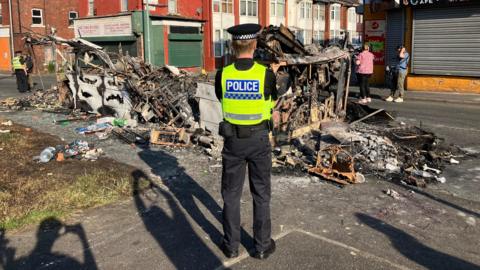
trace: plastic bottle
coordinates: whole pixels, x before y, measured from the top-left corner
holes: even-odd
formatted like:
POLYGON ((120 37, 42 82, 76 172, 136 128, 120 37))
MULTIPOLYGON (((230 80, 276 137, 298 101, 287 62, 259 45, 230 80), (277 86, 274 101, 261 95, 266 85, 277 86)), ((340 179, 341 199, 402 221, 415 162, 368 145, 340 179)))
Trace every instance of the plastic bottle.
POLYGON ((55 155, 56 149, 53 147, 48 147, 42 151, 40 155, 40 160, 38 160, 42 163, 46 163, 50 161, 55 155))

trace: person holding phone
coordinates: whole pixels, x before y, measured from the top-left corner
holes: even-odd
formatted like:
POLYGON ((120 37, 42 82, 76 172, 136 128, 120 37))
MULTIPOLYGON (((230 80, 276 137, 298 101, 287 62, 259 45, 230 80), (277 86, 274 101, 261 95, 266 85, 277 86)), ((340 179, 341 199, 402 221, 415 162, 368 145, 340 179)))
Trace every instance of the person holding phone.
POLYGON ((395 102, 400 103, 404 101, 404 94, 405 90, 404 87, 405 80, 408 72, 408 65, 410 57, 404 46, 401 45, 397 47, 398 57, 398 63, 396 67, 397 75, 397 85, 396 90, 391 92, 390 96, 386 98, 386 102, 395 102))

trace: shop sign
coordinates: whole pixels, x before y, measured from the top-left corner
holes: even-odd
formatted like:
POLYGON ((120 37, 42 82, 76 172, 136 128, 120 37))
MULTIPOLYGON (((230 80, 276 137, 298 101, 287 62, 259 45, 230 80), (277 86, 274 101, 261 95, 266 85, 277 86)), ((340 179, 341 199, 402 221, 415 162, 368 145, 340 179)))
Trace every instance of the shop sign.
POLYGON ((365 41, 371 46, 371 50, 375 57, 374 62, 375 65, 385 65, 385 46, 386 24, 385 20, 365 20, 365 41))
POLYGON ((442 5, 446 6, 455 4, 471 2, 471 0, 402 0, 402 5, 405 6, 420 7, 433 6, 442 5))
POLYGON ((132 35, 132 23, 131 16, 119 16, 115 17, 92 18, 76 20, 74 23, 75 35, 77 37, 98 37, 121 36, 128 36, 132 35))

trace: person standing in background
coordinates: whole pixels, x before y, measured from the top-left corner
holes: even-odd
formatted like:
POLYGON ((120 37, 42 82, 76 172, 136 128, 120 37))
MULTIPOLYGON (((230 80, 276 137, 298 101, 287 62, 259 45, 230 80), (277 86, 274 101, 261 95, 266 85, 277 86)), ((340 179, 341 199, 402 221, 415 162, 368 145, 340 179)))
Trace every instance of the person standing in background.
POLYGON ((397 47, 398 55, 398 59, 399 61, 396 67, 397 75, 397 84, 396 91, 392 91, 391 95, 385 99, 387 100, 385 101, 389 102, 393 101, 399 103, 400 103, 404 101, 404 90, 405 92, 404 85, 405 81, 408 71, 408 65, 410 56, 403 45, 397 47), (395 98, 396 94, 399 96, 395 98))
POLYGON ((21 51, 17 51, 15 52, 15 56, 13 59, 13 68, 16 76, 17 88, 20 93, 24 93, 24 92, 28 91, 27 72, 27 71, 24 58, 23 59, 22 53, 21 51))
POLYGON ((357 56, 356 60, 357 70, 356 69, 357 75, 358 80, 359 78, 360 90, 360 95, 359 104, 365 104, 371 102, 370 93, 369 83, 369 79, 373 73, 373 67, 374 55, 370 52, 370 48, 368 44, 363 44, 363 51, 357 56))
POLYGON ((32 90, 34 86, 33 84, 33 80, 31 75, 34 67, 32 58, 29 53, 25 53, 24 56, 26 69, 27 73, 28 91, 30 91, 32 90))

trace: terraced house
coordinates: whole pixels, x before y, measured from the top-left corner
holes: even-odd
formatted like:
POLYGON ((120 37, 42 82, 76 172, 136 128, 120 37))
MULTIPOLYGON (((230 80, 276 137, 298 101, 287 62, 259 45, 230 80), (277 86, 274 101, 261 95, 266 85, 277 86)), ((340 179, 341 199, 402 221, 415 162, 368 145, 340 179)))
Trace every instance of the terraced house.
MULTIPOLYGON (((0 71, 11 71, 11 57, 14 51, 27 51, 24 45, 24 33, 33 32, 42 35, 55 35, 67 38, 73 38, 74 34, 73 21, 79 17, 79 1, 73 0, 51 0, 47 1, 41 0, 0 0, 0 71)), ((43 48, 35 48, 32 52, 36 61, 36 68, 40 71, 47 70, 49 65, 53 66, 57 58, 55 48, 49 47, 43 48)))

